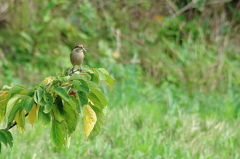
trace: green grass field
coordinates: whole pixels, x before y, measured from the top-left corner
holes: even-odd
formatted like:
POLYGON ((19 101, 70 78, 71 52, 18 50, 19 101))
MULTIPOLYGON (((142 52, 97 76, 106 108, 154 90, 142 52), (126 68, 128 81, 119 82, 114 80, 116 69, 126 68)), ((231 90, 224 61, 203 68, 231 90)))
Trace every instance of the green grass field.
POLYGON ((39 121, 33 127, 28 125, 25 132, 22 134, 18 132, 16 128, 11 129, 14 139, 14 146, 12 150, 3 146, 1 158, 11 159, 20 158, 52 158, 61 159, 88 158, 148 158, 153 159, 158 158, 175 159, 184 158, 184 159, 203 158, 219 159, 226 158, 239 158, 240 153, 239 149, 240 145, 239 132, 240 134, 239 121, 237 110, 238 103, 232 101, 237 101, 233 95, 233 92, 229 92, 226 96, 220 96, 215 92, 208 94, 197 93, 193 95, 189 95, 188 93, 175 88, 170 85, 161 87, 158 89, 153 86, 149 82, 141 83, 137 80, 130 80, 139 78, 141 75, 134 74, 135 70, 134 66, 128 68, 127 77, 123 80, 117 82, 115 86, 117 93, 113 91, 105 91, 109 100, 107 120, 100 134, 95 137, 91 137, 87 142, 83 134, 82 124, 77 129, 72 136, 70 148, 57 149, 50 141, 50 125, 43 126, 39 121))
MULTIPOLYGON (((51 1, 13 1, 7 1, 1 2, 0 11, 0 86, 7 85, 23 85, 28 88, 37 85, 47 77, 55 75, 63 69, 72 67, 69 59, 69 55, 75 45, 81 43, 88 49, 83 63, 91 68, 104 68, 118 80, 114 85, 115 91, 111 90, 104 85, 101 87, 108 100, 107 119, 99 136, 90 136, 87 142, 83 130, 83 122, 79 124, 72 136, 70 148, 57 149, 52 143, 50 137, 51 124, 43 125, 39 120, 32 126, 27 123, 24 133, 20 133, 15 126, 10 130, 13 136, 13 148, 6 147, 2 143, 0 159, 74 159, 78 158, 89 159, 206 159, 240 159, 240 112, 240 84, 240 52, 239 48, 240 16, 239 2, 231 0, 212 1, 206 0, 178 0, 156 1, 123 0, 119 1, 77 0, 51 1)), ((1 128, 7 127, 2 122, 1 128)))

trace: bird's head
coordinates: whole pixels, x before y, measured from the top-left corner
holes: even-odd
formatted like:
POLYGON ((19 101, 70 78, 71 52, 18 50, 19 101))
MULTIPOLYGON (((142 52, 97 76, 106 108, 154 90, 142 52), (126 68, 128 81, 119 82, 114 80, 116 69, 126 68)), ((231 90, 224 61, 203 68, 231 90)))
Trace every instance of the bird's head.
POLYGON ((83 46, 82 44, 77 44, 74 48, 74 50, 79 51, 81 50, 86 51, 86 50, 83 46))

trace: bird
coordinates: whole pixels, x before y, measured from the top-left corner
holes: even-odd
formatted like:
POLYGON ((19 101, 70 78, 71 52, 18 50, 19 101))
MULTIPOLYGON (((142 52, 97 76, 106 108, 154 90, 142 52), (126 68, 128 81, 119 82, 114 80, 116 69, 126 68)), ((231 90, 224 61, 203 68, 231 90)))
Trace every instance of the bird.
POLYGON ((82 44, 77 44, 74 48, 70 55, 70 59, 71 63, 73 66, 73 68, 71 70, 73 74, 74 68, 76 65, 79 65, 80 67, 79 71, 81 72, 82 70, 82 65, 84 58, 84 51, 86 51, 86 50, 83 46, 82 44))

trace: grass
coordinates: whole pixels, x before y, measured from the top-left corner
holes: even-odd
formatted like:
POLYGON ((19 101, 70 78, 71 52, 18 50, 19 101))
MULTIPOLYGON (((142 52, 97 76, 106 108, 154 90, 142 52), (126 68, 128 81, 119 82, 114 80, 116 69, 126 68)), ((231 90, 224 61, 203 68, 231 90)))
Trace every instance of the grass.
POLYGON ((224 158, 240 158, 240 153, 239 149, 240 145, 239 133, 240 133, 238 113, 236 113, 236 104, 232 101, 237 101, 231 93, 221 96, 214 92, 209 95, 198 93, 190 95, 185 92, 175 88, 170 85, 163 86, 158 89, 148 82, 140 83, 141 73, 136 66, 127 66, 125 73, 127 75, 125 79, 117 82, 116 87, 117 93, 106 91, 109 101, 108 118, 104 127, 99 135, 86 141, 83 132, 82 125, 78 126, 77 130, 73 133, 70 148, 64 148, 60 150, 54 147, 50 140, 50 125, 44 126, 38 122, 34 125, 33 129, 30 125, 26 128, 26 133, 21 134, 14 128, 11 130, 14 137, 14 146, 12 150, 3 146, 1 157, 6 159, 19 158, 57 158, 55 159, 64 158, 125 158, 167 158, 165 159, 182 158, 186 159, 201 158, 221 159, 224 158))

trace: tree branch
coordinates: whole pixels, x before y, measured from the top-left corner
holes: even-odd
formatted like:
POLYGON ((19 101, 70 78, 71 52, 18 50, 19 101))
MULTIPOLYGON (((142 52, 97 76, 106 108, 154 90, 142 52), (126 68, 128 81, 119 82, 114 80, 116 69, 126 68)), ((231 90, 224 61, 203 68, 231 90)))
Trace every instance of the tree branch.
MULTIPOLYGON (((15 120, 14 122, 10 127, 6 127, 5 130, 9 130, 18 124, 17 123, 15 120)), ((26 118, 28 115, 28 113, 26 113, 25 116, 26 118)))

